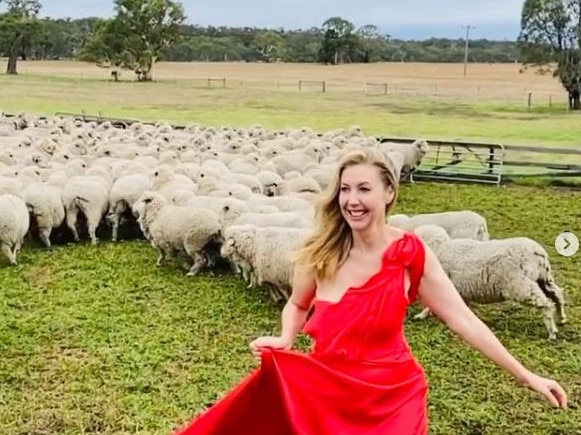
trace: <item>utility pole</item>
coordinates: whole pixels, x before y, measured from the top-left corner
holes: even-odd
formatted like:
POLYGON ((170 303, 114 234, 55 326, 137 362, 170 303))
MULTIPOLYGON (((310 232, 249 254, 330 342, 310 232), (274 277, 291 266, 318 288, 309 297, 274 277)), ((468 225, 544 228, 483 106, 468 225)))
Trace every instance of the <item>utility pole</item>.
POLYGON ((467 26, 461 26, 466 29, 465 41, 464 60, 464 77, 466 77, 467 73, 468 54, 469 44, 470 31, 471 29, 475 29, 476 27, 469 24, 465 25, 467 26))

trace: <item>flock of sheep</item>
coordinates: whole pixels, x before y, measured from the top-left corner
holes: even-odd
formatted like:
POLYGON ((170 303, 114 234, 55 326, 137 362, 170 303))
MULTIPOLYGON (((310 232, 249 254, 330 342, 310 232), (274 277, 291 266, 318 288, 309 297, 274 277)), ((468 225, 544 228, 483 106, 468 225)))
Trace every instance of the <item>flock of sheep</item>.
MULTIPOLYGON (((103 225, 110 228, 112 241, 118 240, 120 227, 134 225, 158 252, 157 265, 181 255, 188 277, 223 260, 253 288, 266 288, 275 301, 285 300, 290 293, 291 270, 289 256, 292 250, 310 231, 314 214, 314 200, 331 182, 338 161, 346 152, 361 147, 378 147, 392 164, 401 180, 407 180, 428 151, 428 145, 423 139, 410 144, 381 143, 355 127, 318 134, 308 128, 270 131, 258 126, 243 129, 224 127, 219 129, 192 125, 179 130, 166 123, 115 125, 110 122, 85 122, 65 117, 41 118, 24 114, 0 119, 0 246, 9 263, 16 264, 24 241, 36 236, 49 248, 54 232, 66 231, 78 242, 87 233, 92 244, 98 245, 97 228, 103 225)), ((541 245, 528 238, 490 240, 485 218, 471 211, 453 211, 412 216, 396 215, 389 218, 391 224, 418 233, 437 254, 451 279, 467 302, 490 303, 511 300, 541 308, 550 339, 556 338, 557 329, 553 314, 556 305, 559 323, 565 323, 563 291, 553 280, 548 255, 541 245)), ((422 318, 428 315, 427 309, 417 316, 422 318)))

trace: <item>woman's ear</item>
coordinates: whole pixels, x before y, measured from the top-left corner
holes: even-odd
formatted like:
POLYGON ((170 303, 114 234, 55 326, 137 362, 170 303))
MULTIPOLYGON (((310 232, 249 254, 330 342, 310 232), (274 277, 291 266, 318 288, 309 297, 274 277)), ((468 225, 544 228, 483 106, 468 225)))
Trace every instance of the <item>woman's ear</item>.
POLYGON ((393 201, 395 196, 395 192, 392 186, 390 186, 386 189, 385 194, 385 200, 387 205, 390 205, 393 201))

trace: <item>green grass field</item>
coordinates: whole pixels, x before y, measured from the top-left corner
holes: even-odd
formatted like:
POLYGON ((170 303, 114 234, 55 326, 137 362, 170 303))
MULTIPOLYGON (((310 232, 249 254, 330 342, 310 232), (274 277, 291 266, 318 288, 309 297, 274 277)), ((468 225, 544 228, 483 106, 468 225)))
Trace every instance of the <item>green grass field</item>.
MULTIPOLYGON (((0 427, 1 434, 167 434, 233 387, 256 366, 247 344, 258 335, 278 332, 280 308, 271 305, 264 294, 247 290, 240 280, 226 273, 188 279, 179 265, 155 268, 156 252, 146 242, 134 240, 114 244, 105 240, 95 248, 86 243, 58 246, 49 251, 28 244, 24 249, 19 267, 11 268, 0 262, 0 427)), ((543 397, 519 387, 511 378, 457 339, 436 320, 407 321, 407 335, 415 355, 425 367, 431 387, 430 400, 431 433, 435 435, 518 434, 581 435, 581 307, 581 252, 570 258, 558 256, 553 246, 556 235, 567 229, 581 235, 578 193, 544 188, 509 186, 505 187, 418 183, 403 186, 395 213, 412 213, 471 208, 487 217, 493 237, 528 236, 540 241, 549 252, 556 278, 566 291, 568 320, 555 343, 548 342, 539 310, 512 304, 474 308, 477 313, 524 364, 543 375, 555 376, 569 392, 569 410, 552 410, 543 397)), ((273 129, 307 125, 321 130, 358 124, 371 134, 457 138, 568 146, 575 145, 579 131, 577 116, 561 112, 531 113, 492 102, 470 102, 453 111, 458 103, 413 98, 398 101, 355 94, 275 93, 257 89, 203 89, 176 83, 133 84, 22 75, 18 77, 0 77, 0 109, 8 112, 21 111, 50 114, 61 110, 142 119, 165 119, 181 123, 245 125, 260 123, 273 129)), ((297 347, 305 349, 309 341, 302 336, 297 347)))

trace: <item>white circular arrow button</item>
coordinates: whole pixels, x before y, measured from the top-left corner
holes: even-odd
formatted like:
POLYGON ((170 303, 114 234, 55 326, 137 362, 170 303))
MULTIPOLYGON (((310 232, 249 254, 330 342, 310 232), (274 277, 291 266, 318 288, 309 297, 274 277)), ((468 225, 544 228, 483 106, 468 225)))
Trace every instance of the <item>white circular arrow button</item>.
POLYGON ((578 237, 573 233, 568 231, 564 231, 558 235, 555 241, 555 247, 558 253, 563 256, 568 257, 573 256, 579 249, 580 243, 578 237))

